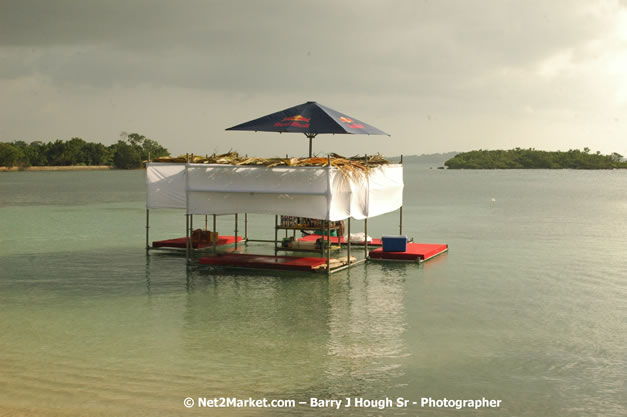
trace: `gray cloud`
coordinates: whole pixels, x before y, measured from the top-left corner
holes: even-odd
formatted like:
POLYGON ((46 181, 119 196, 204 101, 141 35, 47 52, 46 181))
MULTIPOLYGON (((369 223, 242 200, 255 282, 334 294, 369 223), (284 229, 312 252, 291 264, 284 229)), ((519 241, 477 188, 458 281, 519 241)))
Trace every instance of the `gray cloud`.
POLYGON ((425 85, 461 84, 492 68, 530 66, 558 51, 590 40, 601 28, 602 22, 577 13, 571 2, 464 2, 318 2, 311 4, 296 2, 193 2, 175 3, 164 1, 23 1, 3 4, 0 13, 0 44, 21 51, 9 68, 1 69, 4 76, 19 73, 38 72, 57 82, 77 82, 97 85, 115 83, 130 84, 147 83, 222 90, 257 89, 262 91, 289 90, 296 88, 362 90, 399 94, 424 91, 425 85))
MULTIPOLYGON (((437 123, 444 120, 467 124, 469 115, 486 123, 517 123, 529 127, 540 122, 539 117, 582 117, 586 111, 604 112, 598 119, 609 118, 618 110, 610 75, 598 74, 609 81, 600 85, 589 85, 590 74, 604 66, 608 49, 621 47, 607 44, 614 28, 607 22, 619 11, 619 3, 576 1, 350 1, 346 2, 230 1, 38 1, 28 0, 16 2, 0 1, 0 78, 11 85, 27 78, 40 79, 47 92, 69 100, 87 89, 95 96, 112 91, 126 91, 129 96, 145 94, 153 89, 167 89, 171 106, 193 93, 221 97, 226 107, 248 105, 250 117, 261 115, 252 107, 258 98, 283 103, 278 97, 295 99, 294 104, 310 99, 332 98, 343 104, 367 103, 365 111, 354 115, 365 119, 371 113, 399 127, 409 118, 431 134, 451 142, 444 150, 459 149, 451 138, 460 132, 437 123), (554 68, 546 63, 564 54, 566 62, 554 68), (548 76, 540 74, 546 65, 548 76)), ((481 129, 470 139, 479 140, 488 129, 481 129)), ((411 132, 400 127, 398 133, 411 132)))

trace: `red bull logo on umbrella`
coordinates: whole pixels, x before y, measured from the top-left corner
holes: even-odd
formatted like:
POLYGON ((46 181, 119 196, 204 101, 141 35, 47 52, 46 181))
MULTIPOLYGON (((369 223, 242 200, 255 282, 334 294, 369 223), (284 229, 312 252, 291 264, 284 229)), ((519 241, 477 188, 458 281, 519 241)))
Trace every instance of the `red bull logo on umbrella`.
POLYGON ((362 124, 354 122, 353 120, 347 117, 343 116, 342 116, 338 119, 344 123, 346 123, 348 127, 358 129, 363 129, 364 127, 362 124))
POLYGON ((310 126, 310 122, 311 118, 307 118, 301 115, 296 115, 294 116, 286 117, 282 119, 283 120, 274 124, 275 127, 294 127, 307 128, 310 126))

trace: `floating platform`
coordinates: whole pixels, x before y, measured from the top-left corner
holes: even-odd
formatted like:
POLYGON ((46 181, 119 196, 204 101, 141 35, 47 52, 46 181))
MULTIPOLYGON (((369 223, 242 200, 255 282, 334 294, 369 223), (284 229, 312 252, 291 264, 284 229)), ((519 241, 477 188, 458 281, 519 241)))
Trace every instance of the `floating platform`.
MULTIPOLYGON (((315 241, 322 237, 322 235, 315 234, 311 234, 297 239, 297 241, 315 241)), ((342 237, 331 236, 331 244, 338 244, 338 241, 342 245, 346 245, 349 243, 342 237)), ((369 243, 368 241, 368 246, 382 246, 382 240, 373 238, 369 243)), ((365 242, 351 242, 351 246, 364 246, 365 242)))
MULTIPOLYGON (((153 241, 152 244, 152 248, 167 248, 186 249, 186 240, 185 236, 180 238, 170 239, 169 240, 153 241)), ((222 246, 227 245, 234 244, 236 240, 234 236, 219 236, 215 246, 222 246)), ((192 242, 192 249, 200 249, 209 248, 213 247, 213 243, 201 242, 192 242)), ((238 235, 237 242, 242 241, 242 237, 238 235)))
POLYGON ((394 261, 404 261, 423 262, 440 255, 448 251, 448 245, 444 244, 433 244, 411 243, 407 243, 407 248, 405 252, 384 252, 382 248, 379 248, 369 251, 369 257, 374 260, 385 261, 389 260, 394 261))
POLYGON ((247 254, 229 253, 224 253, 213 256, 203 257, 199 259, 199 263, 205 265, 213 265, 252 268, 304 271, 314 271, 322 266, 326 266, 327 259, 318 257, 279 256, 247 254))

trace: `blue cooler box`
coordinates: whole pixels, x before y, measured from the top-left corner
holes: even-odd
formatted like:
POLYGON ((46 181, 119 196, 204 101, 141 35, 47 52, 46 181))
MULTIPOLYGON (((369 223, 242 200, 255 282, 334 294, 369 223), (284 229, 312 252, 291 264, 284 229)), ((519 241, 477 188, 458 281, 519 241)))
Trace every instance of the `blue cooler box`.
POLYGON ((383 252, 405 252, 407 248, 407 236, 401 235, 403 236, 382 236, 383 252))

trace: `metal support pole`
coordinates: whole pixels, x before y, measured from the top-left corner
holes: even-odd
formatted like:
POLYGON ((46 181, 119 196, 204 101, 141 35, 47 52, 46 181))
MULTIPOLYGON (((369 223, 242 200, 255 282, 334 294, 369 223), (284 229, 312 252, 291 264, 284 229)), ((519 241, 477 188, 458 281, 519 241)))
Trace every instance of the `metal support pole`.
POLYGON ((189 263, 190 251, 190 245, 189 226, 189 216, 190 215, 186 214, 186 229, 185 233, 186 239, 186 258, 189 263))
MULTIPOLYGON (((331 271, 330 270, 330 264, 331 242, 331 224, 329 220, 325 219, 326 226, 327 232, 327 239, 328 243, 327 250, 327 275, 330 275, 331 271)), ((330 154, 327 155, 327 171, 328 175, 327 177, 330 182, 330 178, 331 160, 330 154)), ((327 217, 330 217, 330 213, 327 211, 327 217)), ((338 239, 339 242, 339 236, 338 239)))
MULTIPOLYGON (((186 240, 186 261, 188 265, 190 261, 190 253, 191 237, 189 232, 190 226, 190 221, 189 214, 186 213, 186 234, 185 232, 186 240)), ((189 163, 189 154, 186 154, 186 164, 190 164, 189 163)), ((189 176, 185 175, 186 187, 187 189, 188 181, 188 177, 189 176)), ((189 197, 187 197, 187 208, 189 208, 189 197)), ((188 166, 186 165, 186 172, 187 170, 188 166)))
MULTIPOLYGON (((364 221, 364 251, 365 259, 369 258, 368 257, 368 217, 366 214, 366 217, 364 221)), ((369 155, 365 154, 365 163, 367 169, 368 167, 368 156, 369 155)), ((369 191, 369 180, 368 183, 368 193, 369 191)))
POLYGON ((327 275, 330 275, 331 271, 330 270, 330 257, 331 249, 330 228, 330 224, 328 220, 325 220, 327 232, 328 239, 327 252, 327 275))
POLYGON ((147 251, 150 249, 149 240, 149 209, 146 209, 146 249, 147 251))
POLYGON ((364 245, 364 252, 365 258, 368 258, 368 218, 365 218, 364 223, 364 240, 365 238, 364 245))
POLYGON ((217 239, 216 220, 216 216, 217 215, 213 214, 213 230, 212 232, 214 233, 212 241, 213 241, 213 250, 214 256, 217 252, 217 239))
POLYGON ((351 230, 351 219, 352 218, 348 217, 347 224, 347 260, 349 267, 351 263, 351 242, 350 238, 351 230))
POLYGON ((238 243, 238 213, 235 213, 235 239, 234 248, 237 249, 238 243))
POLYGON ((205 231, 209 230, 208 229, 208 217, 209 216, 205 215, 205 231))
POLYGON ((276 257, 278 253, 278 215, 275 215, 275 234, 274 232, 275 237, 274 241, 275 251, 274 249, 275 257, 276 257))
MULTIPOLYGON (((190 246, 190 254, 191 256, 191 252, 194 248, 193 243, 193 214, 190 214, 189 216, 190 220, 189 225, 189 233, 191 241, 190 246)), ((200 240, 199 241, 200 243, 200 240)))
POLYGON ((325 235, 325 224, 323 220, 320 225, 322 232, 321 243, 320 252, 320 256, 323 257, 324 257, 324 243, 326 238, 325 235))
POLYGON ((245 213, 244 218, 245 225, 244 226, 244 235, 245 243, 247 246, 248 238, 248 218, 247 213, 245 213))
MULTIPOLYGON (((401 205, 400 209, 399 230, 399 235, 402 235, 403 233, 403 206, 401 205)), ((400 163, 402 166, 403 162, 403 156, 401 153, 400 159, 400 163)))

